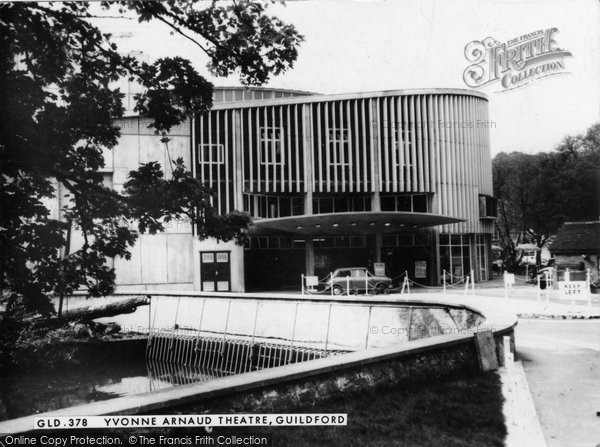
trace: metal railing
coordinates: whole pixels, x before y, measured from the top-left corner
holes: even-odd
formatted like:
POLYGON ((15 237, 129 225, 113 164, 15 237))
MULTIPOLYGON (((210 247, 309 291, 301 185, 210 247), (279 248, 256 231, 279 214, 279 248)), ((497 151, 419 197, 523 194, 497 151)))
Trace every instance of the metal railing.
POLYGON ((205 297, 201 298, 154 296, 150 307, 151 317, 146 354, 151 359, 233 374, 319 358, 351 351, 390 346, 420 338, 468 329, 482 323, 483 318, 475 312, 458 306, 419 304, 394 304, 386 303, 336 301, 329 298, 307 297, 303 299, 273 299, 205 297), (396 330, 394 334, 377 333, 387 327, 396 330))

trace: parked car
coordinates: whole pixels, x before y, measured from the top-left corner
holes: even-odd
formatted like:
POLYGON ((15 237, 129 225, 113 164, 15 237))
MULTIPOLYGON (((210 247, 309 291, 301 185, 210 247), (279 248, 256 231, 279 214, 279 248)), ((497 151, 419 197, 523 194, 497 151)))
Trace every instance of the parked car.
POLYGON ((383 293, 387 294, 392 286, 392 279, 386 276, 376 276, 370 273, 367 268, 361 267, 352 267, 348 268, 340 268, 334 271, 328 285, 333 289, 333 294, 340 295, 347 292, 347 287, 349 287, 351 293, 365 292, 367 287, 369 292, 373 290, 377 293, 383 293))

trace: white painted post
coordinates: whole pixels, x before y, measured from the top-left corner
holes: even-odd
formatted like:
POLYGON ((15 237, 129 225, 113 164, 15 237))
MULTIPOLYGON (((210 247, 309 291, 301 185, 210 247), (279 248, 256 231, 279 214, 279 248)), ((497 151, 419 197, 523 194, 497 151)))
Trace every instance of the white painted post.
POLYGON ((366 271, 365 274, 365 295, 367 295, 369 294, 368 285, 368 271, 366 271))
POLYGON ((330 328, 330 322, 332 305, 330 302, 328 312, 327 330, 326 334, 325 345, 324 350, 326 355, 328 348, 328 344, 330 328))
POLYGON ((588 307, 591 307, 591 271, 589 267, 586 271, 586 291, 588 299, 588 307))
POLYGON ((255 315, 253 327, 253 331, 251 341, 251 345, 253 346, 254 344, 256 331, 258 315, 260 303, 257 299, 256 304, 255 315))
POLYGON ((349 287, 350 281, 350 277, 346 277, 346 288, 347 296, 351 295, 350 294, 350 285, 349 287))
POLYGON ((295 304, 295 310, 294 317, 292 334, 290 344, 289 352, 287 362, 288 363, 291 361, 292 357, 293 348, 295 336, 296 329, 297 317, 299 303, 297 301, 295 304))
POLYGON ((411 293, 410 288, 410 281, 408 277, 408 273, 409 272, 405 271, 405 276, 406 274, 405 278, 407 286, 408 294, 410 294, 411 293))
POLYGON ((545 271, 544 274, 545 279, 546 283, 546 301, 549 302, 550 300, 549 280, 549 278, 548 271, 545 271))
POLYGON ((333 295, 333 277, 331 271, 330 273, 330 293, 332 297, 333 295))
POLYGON ((444 268, 443 270, 443 293, 445 296, 446 292, 446 272, 444 268))
POLYGON ((305 280, 304 281, 304 276, 302 273, 301 276, 301 294, 304 295, 305 293, 304 286, 305 280))
POLYGON ((464 291, 464 295, 467 295, 469 287, 469 283, 470 277, 467 275, 465 278, 465 284, 464 291))
POLYGON ((570 273, 569 268, 566 268, 564 276, 564 281, 570 281, 570 273))
POLYGON ((365 349, 368 349, 369 337, 371 329, 370 325, 371 321, 372 306, 369 306, 368 320, 366 337, 365 340, 365 349))
POLYGON ((471 289, 472 295, 475 295, 474 276, 474 271, 475 270, 471 269, 471 289))
POLYGON ((403 280, 403 282, 401 290, 401 295, 405 294, 404 293, 407 281, 406 280, 406 276, 403 280))

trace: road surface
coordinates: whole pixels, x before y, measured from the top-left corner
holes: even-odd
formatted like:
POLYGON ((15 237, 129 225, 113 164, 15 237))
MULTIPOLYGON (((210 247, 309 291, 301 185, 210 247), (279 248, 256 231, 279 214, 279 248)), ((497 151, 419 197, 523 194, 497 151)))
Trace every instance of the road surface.
POLYGON ((516 341, 518 356, 522 361, 548 447, 577 447, 582 446, 592 447, 600 445, 600 418, 597 414, 600 410, 600 320, 542 320, 520 319, 516 331, 516 341))

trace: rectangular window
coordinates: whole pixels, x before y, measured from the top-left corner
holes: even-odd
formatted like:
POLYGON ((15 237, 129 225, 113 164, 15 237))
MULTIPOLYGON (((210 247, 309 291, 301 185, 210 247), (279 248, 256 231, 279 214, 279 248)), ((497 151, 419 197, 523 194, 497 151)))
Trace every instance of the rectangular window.
POLYGON ((366 271, 361 269, 357 269, 352 271, 352 277, 355 278, 364 278, 366 275, 366 271))
POLYGON ((358 212, 362 212, 368 209, 365 205, 365 198, 363 197, 356 197, 352 199, 353 209, 353 211, 358 212))
POLYGON ((198 144, 198 159, 199 163, 206 164, 206 163, 213 164, 220 164, 224 163, 224 146, 221 144, 198 144))
POLYGON ((304 214, 304 203, 303 198, 292 198, 292 215, 300 215, 304 214))
POLYGON ((403 211, 408 212, 412 211, 412 207, 411 198, 410 196, 400 196, 398 197, 397 198, 397 211, 403 211))
POLYGON ((260 134, 261 158, 261 164, 266 165, 279 165, 284 163, 283 138, 283 133, 281 127, 260 127, 260 134))
POLYGON ((479 204, 480 218, 484 219, 493 219, 497 218, 497 199, 491 196, 485 195, 479 195, 479 204))
POLYGON ((349 205, 348 200, 346 197, 336 197, 334 200, 334 212, 338 213, 339 212, 345 212, 349 211, 348 206, 349 205))
POLYGON ((397 211, 396 208, 396 198, 392 196, 382 196, 380 200, 381 200, 381 210, 384 211, 397 211))
POLYGON ((395 235, 383 235, 382 238, 382 246, 387 247, 396 247, 397 243, 397 239, 395 235))
POLYGON ((394 147, 396 154, 396 166, 400 166, 402 160, 402 167, 407 168, 412 168, 411 151, 409 150, 407 154, 404 154, 404 145, 410 145, 412 136, 410 127, 410 123, 402 122, 404 123, 396 123, 398 124, 402 124, 402 129, 396 128, 394 134, 394 147))
POLYGON ((426 213, 427 211, 427 196, 423 194, 424 195, 418 194, 420 195, 414 195, 412 196, 413 202, 413 211, 415 212, 419 212, 426 213))
POLYGON ((343 237, 335 237, 334 241, 336 249, 337 248, 348 248, 350 245, 350 239, 347 237, 341 236, 343 237))
POLYGON ((463 279, 464 275, 469 274, 471 269, 470 256, 470 248, 468 235, 456 235, 440 234, 440 253, 441 269, 446 272, 446 281, 450 283, 454 283, 463 279))
POLYGON ((333 159, 331 160, 331 164, 339 166, 350 166, 349 159, 349 129, 334 128, 329 128, 329 141, 332 151, 331 151, 333 159))
POLYGON ((364 236, 350 236, 350 243, 351 247, 365 247, 366 245, 366 237, 364 236))

